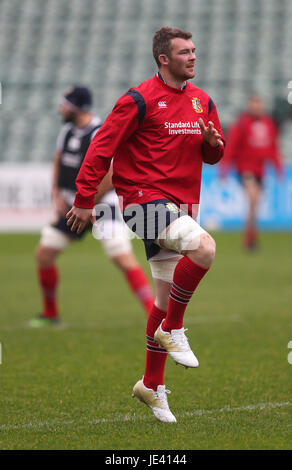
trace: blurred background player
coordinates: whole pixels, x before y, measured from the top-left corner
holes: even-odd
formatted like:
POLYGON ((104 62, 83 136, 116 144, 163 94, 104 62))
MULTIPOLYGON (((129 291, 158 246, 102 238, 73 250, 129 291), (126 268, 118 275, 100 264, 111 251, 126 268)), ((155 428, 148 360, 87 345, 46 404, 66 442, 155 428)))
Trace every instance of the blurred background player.
MULTIPOLYGON (((56 259, 74 240, 83 238, 86 231, 80 235, 73 233, 67 225, 65 215, 73 204, 76 190, 75 180, 91 140, 102 124, 100 118, 92 114, 91 110, 92 102, 92 94, 88 88, 81 86, 76 86, 65 91, 60 103, 59 110, 65 124, 59 134, 53 164, 52 198, 56 217, 52 223, 44 227, 41 234, 41 238, 36 250, 37 271, 43 300, 43 312, 36 318, 29 321, 28 326, 36 328, 49 325, 55 325, 60 323, 57 295, 59 276, 56 259)), ((112 218, 102 222, 102 230, 99 229, 99 223, 95 228, 95 232, 100 240, 106 254, 123 273, 128 284, 139 300, 148 316, 153 304, 153 298, 152 289, 144 272, 138 263, 132 249, 130 240, 126 233, 126 227, 120 214, 117 197, 111 182, 111 170, 100 184, 100 190, 95 202, 106 204, 111 207, 112 218)), ((90 223, 88 229, 93 228, 90 223)))
POLYGON ((282 159, 279 148, 277 130, 276 126, 272 118, 266 113, 264 103, 260 96, 255 94, 249 97, 247 105, 247 110, 239 115, 235 121, 230 126, 227 133, 227 144, 224 156, 220 163, 220 173, 222 177, 226 176, 231 165, 234 165, 244 189, 248 202, 248 211, 244 233, 244 246, 249 250, 253 250, 258 247, 258 233, 256 220, 257 216, 257 211, 262 193, 265 167, 266 163, 273 163, 278 175, 282 175, 282 159))

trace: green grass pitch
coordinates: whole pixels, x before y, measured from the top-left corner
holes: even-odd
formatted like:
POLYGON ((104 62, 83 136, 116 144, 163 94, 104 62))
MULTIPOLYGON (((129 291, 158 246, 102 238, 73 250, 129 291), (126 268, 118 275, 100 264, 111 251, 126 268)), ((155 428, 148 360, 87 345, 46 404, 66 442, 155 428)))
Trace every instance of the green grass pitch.
MULTIPOLYGON (((170 408, 177 418, 178 424, 157 423, 150 409, 131 397, 132 387, 143 374, 145 361, 145 333, 146 317, 138 302, 129 291, 121 274, 106 258, 98 242, 89 236, 82 242, 74 244, 59 260, 61 281, 59 295, 61 313, 67 329, 30 330, 23 327, 24 323, 40 311, 41 300, 37 284, 33 254, 39 235, 0 235, 1 262, 0 267, 1 302, 0 307, 0 337, 2 356, 0 368, 0 449, 121 449, 126 450, 246 449, 292 449, 292 365, 288 361, 288 344, 292 339, 292 283, 291 234, 261 234, 261 250, 253 255, 242 252, 240 234, 218 233, 213 235, 217 243, 217 253, 214 265, 199 287, 187 309, 185 320, 189 341, 200 362, 199 368, 186 370, 167 359, 165 385, 173 392, 168 397, 170 408)), ((133 244, 136 255, 149 274, 149 268, 145 259, 142 242, 134 240, 133 244)))

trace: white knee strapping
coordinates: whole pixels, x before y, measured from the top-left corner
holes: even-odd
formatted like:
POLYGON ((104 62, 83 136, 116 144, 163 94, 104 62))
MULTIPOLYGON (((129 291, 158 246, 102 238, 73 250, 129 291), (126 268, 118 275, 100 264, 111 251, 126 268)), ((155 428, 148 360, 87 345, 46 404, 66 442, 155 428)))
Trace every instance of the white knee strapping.
POLYGON ((191 217, 186 215, 177 219, 168 226, 163 231, 159 236, 156 241, 158 245, 168 249, 173 250, 179 253, 185 250, 195 250, 199 248, 200 242, 200 235, 207 232, 191 217))
POLYGON ((41 234, 40 244, 44 246, 53 248, 57 250, 65 250, 70 243, 71 243, 71 239, 65 234, 61 231, 54 227, 49 225, 47 225, 42 229, 41 234))
POLYGON ((179 258, 183 257, 176 252, 175 251, 164 248, 161 248, 159 252, 152 257, 151 256, 151 261, 166 260, 173 258, 179 258))
POLYGON ((105 252, 108 257, 112 258, 119 255, 131 252, 132 250, 130 241, 127 238, 123 237, 115 237, 117 238, 108 239, 104 239, 100 240, 101 243, 105 252))
POLYGON ((176 257, 176 259, 173 259, 154 261, 151 258, 149 262, 153 278, 159 279, 169 283, 172 283, 173 279, 173 274, 176 266, 178 262, 181 257, 176 257))
POLYGON ((117 220, 113 221, 111 220, 107 220, 99 224, 94 225, 93 233, 94 237, 100 241, 107 256, 111 258, 122 254, 131 252, 132 248, 129 235, 128 237, 128 229, 124 222, 117 220))

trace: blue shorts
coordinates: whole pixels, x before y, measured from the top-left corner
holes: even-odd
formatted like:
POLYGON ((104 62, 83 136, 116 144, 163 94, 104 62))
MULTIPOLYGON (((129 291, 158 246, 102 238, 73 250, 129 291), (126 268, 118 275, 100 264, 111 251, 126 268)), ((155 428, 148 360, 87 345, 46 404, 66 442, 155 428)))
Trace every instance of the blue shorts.
POLYGON ((188 214, 171 201, 172 200, 162 198, 164 199, 158 199, 142 204, 128 206, 123 212, 123 217, 130 230, 143 240, 146 252, 146 256, 148 260, 158 253, 161 249, 155 242, 160 233, 175 220, 180 217, 188 214))
POLYGON ((79 240, 83 238, 88 231, 88 230, 92 228, 91 222, 79 235, 76 231, 71 231, 71 226, 67 226, 67 219, 62 217, 59 217, 57 221, 52 223, 51 222, 51 226, 57 229, 74 240, 79 240))

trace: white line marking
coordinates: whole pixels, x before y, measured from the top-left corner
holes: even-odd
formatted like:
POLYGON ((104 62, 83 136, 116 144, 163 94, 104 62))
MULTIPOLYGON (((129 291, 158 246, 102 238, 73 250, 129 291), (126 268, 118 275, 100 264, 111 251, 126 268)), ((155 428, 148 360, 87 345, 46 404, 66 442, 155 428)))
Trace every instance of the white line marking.
MULTIPOLYGON (((62 421, 58 420, 37 422, 31 422, 20 424, 4 424, 0 425, 0 430, 10 430, 33 429, 37 429, 45 427, 58 427, 71 426, 97 425, 106 423, 125 422, 132 422, 152 419, 153 415, 146 416, 126 415, 118 414, 111 417, 99 418, 92 420, 85 421, 67 420, 62 421)), ((187 417, 226 413, 243 411, 266 410, 292 406, 292 402, 276 402, 272 403, 263 403, 234 407, 228 405, 218 409, 201 410, 199 409, 176 414, 176 416, 182 418, 187 417)))

